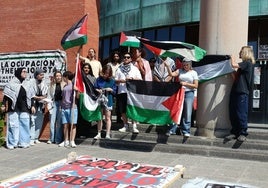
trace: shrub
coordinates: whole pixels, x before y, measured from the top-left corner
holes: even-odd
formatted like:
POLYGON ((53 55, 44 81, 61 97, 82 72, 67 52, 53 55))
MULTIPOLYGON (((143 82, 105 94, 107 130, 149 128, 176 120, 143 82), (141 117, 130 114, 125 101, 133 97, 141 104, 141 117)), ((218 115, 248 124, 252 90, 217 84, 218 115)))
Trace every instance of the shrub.
MULTIPOLYGON (((0 109, 0 148, 4 143, 5 139, 4 134, 5 118, 5 115, 0 109)), ((1 102, 0 105, 1 107, 1 102)))

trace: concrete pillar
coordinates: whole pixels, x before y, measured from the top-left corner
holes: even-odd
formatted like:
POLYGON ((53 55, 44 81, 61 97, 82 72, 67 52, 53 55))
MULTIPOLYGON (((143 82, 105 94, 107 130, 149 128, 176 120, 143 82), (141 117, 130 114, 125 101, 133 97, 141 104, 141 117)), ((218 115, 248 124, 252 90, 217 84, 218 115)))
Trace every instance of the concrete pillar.
MULTIPOLYGON (((238 54, 242 46, 247 45, 248 27, 248 20, 249 0, 201 0, 199 41, 199 46, 207 51, 207 54, 219 54, 217 55, 233 54, 238 61, 238 54)), ((198 94, 198 107, 196 120, 197 128, 197 134, 201 136, 212 137, 222 137, 228 134, 230 130, 229 112, 228 108, 229 100, 229 96, 232 84, 232 75, 230 74, 204 83, 199 85, 198 94)))

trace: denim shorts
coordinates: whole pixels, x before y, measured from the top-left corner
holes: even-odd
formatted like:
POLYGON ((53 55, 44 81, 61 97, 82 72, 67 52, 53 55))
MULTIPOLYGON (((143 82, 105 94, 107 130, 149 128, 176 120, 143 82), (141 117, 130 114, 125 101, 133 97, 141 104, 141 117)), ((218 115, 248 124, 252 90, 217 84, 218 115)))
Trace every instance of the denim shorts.
POLYGON ((75 109, 62 109, 62 124, 68 124, 66 123, 72 124, 70 123, 77 124, 78 115, 78 111, 77 108, 73 108, 75 109), (73 117, 72 119, 72 115, 71 113, 73 110, 73 117))

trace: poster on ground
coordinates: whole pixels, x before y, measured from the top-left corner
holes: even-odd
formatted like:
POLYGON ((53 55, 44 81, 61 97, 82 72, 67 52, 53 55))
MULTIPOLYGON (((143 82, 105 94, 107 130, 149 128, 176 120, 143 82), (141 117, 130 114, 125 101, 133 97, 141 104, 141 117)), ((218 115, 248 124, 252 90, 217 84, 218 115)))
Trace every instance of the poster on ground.
POLYGON ((9 187, 23 188, 26 187, 66 187, 90 187, 129 188, 140 188, 144 187, 159 188, 168 187, 183 174, 184 168, 182 165, 176 167, 160 166, 136 163, 110 159, 93 157, 85 155, 86 156, 80 156, 76 158, 72 157, 75 160, 67 160, 65 159, 46 166, 17 177, 9 179, 0 183, 0 188, 9 187))

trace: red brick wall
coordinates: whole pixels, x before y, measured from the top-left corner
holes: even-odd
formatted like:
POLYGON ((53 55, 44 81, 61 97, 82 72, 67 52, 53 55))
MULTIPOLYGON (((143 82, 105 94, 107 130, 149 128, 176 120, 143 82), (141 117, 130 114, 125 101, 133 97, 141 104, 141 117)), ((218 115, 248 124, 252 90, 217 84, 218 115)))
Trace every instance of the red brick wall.
MULTIPOLYGON (((1 9, 0 14, 0 53, 5 52, 19 52, 39 50, 47 50, 62 49, 60 43, 61 39, 67 30, 84 15, 88 13, 88 42, 83 48, 80 54, 86 56, 88 48, 92 47, 98 52, 99 38, 99 0, 74 0, 70 1, 62 0, 15 0, 9 1, 5 1, 0 1, 0 5, 1 9)), ((77 53, 78 47, 75 47, 67 50, 67 66, 68 70, 75 71, 75 58, 77 53)), ((48 133, 46 129, 42 136, 47 137, 48 133)), ((2 101, 2 91, 0 91, 0 101, 2 101)), ((44 125, 47 125, 47 120, 44 125)))

